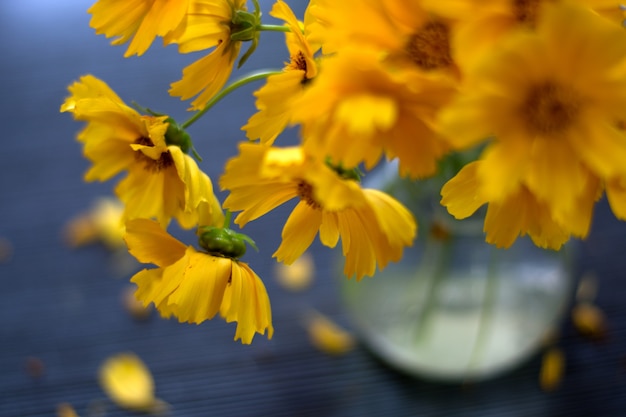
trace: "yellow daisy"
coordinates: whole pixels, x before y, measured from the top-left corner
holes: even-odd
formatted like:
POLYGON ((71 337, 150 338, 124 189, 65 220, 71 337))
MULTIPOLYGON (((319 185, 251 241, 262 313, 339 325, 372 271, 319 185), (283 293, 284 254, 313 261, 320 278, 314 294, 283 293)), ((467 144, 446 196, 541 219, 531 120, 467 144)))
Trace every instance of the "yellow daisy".
POLYGON ((387 63, 409 69, 430 72, 435 71, 456 74, 456 67, 451 55, 450 42, 451 27, 449 21, 440 18, 424 7, 423 0, 346 0, 342 1, 322 0, 313 0, 310 6, 312 18, 316 23, 311 25, 311 39, 321 43, 325 54, 340 52, 346 47, 364 47, 375 49, 387 63))
POLYGON ((364 162, 367 169, 374 167, 384 154, 389 158, 398 157, 401 176, 426 177, 436 172, 436 161, 447 152, 449 145, 434 132, 433 123, 440 108, 451 99, 455 89, 451 84, 433 83, 429 78, 416 73, 392 72, 379 60, 377 51, 361 48, 345 48, 335 56, 325 58, 320 73, 312 84, 294 104, 292 120, 303 125, 306 138, 304 145, 308 151, 321 159, 330 156, 333 162, 350 168, 364 162))
POLYGON ((199 251, 190 246, 186 246, 163 230, 156 222, 144 219, 134 219, 126 224, 126 240, 130 253, 143 263, 151 263, 158 266, 153 269, 144 269, 132 277, 131 281, 139 286, 135 296, 146 306, 152 302, 164 317, 176 316, 180 322, 199 323, 211 319, 218 313, 228 322, 237 322, 235 340, 241 339, 242 343, 247 344, 251 343, 255 333, 263 334, 267 331, 268 338, 272 338, 273 332, 270 304, 266 289, 262 281, 247 264, 226 256, 199 251))
POLYGON ((192 0, 99 0, 87 10, 92 15, 90 26, 96 30, 96 34, 104 34, 107 38, 116 37, 111 44, 119 45, 127 42, 132 39, 124 56, 141 55, 147 50, 157 36, 164 36, 180 24, 192 0))
POLYGON ((540 201, 548 206, 554 220, 563 225, 580 204, 581 197, 595 201, 597 192, 588 192, 588 185, 624 175, 626 168, 626 137, 616 124, 616 120, 624 120, 626 109, 626 79, 623 62, 626 55, 626 34, 624 30, 585 8, 563 2, 545 5, 534 32, 521 31, 509 37, 501 46, 467 74, 466 88, 456 101, 443 111, 441 118, 442 130, 454 146, 465 148, 481 143, 489 136, 496 138, 486 147, 481 157, 482 162, 477 169, 480 193, 488 202, 502 202, 525 186, 540 201))
POLYGON ((178 49, 182 54, 214 48, 209 54, 183 69, 182 79, 172 84, 169 93, 184 100, 197 96, 191 104, 191 110, 197 110, 203 108, 208 101, 222 88, 229 78, 241 47, 241 41, 231 39, 231 35, 236 28, 233 22, 237 12, 246 10, 246 0, 195 0, 178 28, 165 37, 165 44, 178 43, 178 49))
POLYGON ((263 215, 289 200, 296 198, 300 200, 289 217, 282 231, 282 243, 273 255, 280 261, 291 265, 310 245, 319 231, 320 242, 329 247, 335 247, 341 237, 343 254, 346 258, 344 273, 349 277, 356 275, 357 279, 374 274, 377 265, 381 270, 390 261, 400 260, 404 246, 411 246, 416 233, 416 225, 412 215, 406 208, 387 194, 371 189, 361 189, 357 181, 341 175, 324 163, 310 157, 300 147, 284 148, 274 148, 258 144, 246 143, 240 145, 240 155, 228 162, 220 185, 231 192, 224 202, 224 207, 234 211, 241 211, 234 221, 241 226, 263 215))
POLYGON ((141 218, 155 218, 164 225, 174 216, 185 229, 196 224, 200 215, 209 217, 203 220, 208 224, 222 224, 223 216, 219 203, 214 195, 211 180, 198 167, 194 160, 178 146, 168 144, 166 134, 168 127, 167 116, 160 117, 141 115, 135 110, 129 107, 102 81, 88 74, 69 87, 70 95, 61 107, 61 112, 71 112, 76 120, 87 121, 87 126, 78 136, 78 140, 84 144, 84 154, 93 164, 85 175, 85 181, 106 181, 125 171, 128 175, 116 186, 115 193, 125 205, 124 219, 141 218))
POLYGON ((250 140, 260 139, 261 143, 272 145, 275 139, 291 121, 291 112, 294 102, 303 92, 306 86, 317 75, 317 65, 313 57, 314 53, 301 29, 300 24, 288 5, 283 0, 278 0, 274 5, 270 13, 274 17, 284 20, 290 28, 291 32, 286 33, 286 41, 288 50, 290 54, 290 61, 286 66, 283 73, 270 76, 263 87, 253 94, 257 97, 256 106, 259 111, 249 119, 248 123, 242 128, 250 140))

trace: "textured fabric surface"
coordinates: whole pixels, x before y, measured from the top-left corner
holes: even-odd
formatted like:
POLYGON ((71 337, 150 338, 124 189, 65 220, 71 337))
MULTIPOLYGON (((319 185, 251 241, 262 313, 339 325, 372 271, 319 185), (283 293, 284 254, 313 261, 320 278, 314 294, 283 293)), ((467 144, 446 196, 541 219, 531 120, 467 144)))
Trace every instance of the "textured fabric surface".
MULTIPOLYGON (((311 347, 303 325, 305 315, 312 307, 349 327, 334 284, 337 271, 332 254, 316 245, 317 278, 312 289, 300 294, 290 294, 275 284, 271 254, 278 244, 284 212, 245 227, 250 236, 263 237, 265 245, 245 258, 266 282, 272 303, 276 333, 271 342, 258 335, 251 347, 232 342, 235 327, 218 320, 195 326, 160 319, 155 315, 145 322, 133 321, 121 306, 120 296, 136 266, 120 270, 119 258, 98 245, 72 250, 63 243, 62 227, 71 217, 89 208, 94 198, 110 193, 114 183, 84 184, 81 178, 88 165, 74 136, 81 126, 58 111, 69 83, 89 72, 105 80, 124 98, 184 120, 186 104, 166 95, 169 83, 179 79, 182 67, 196 56, 177 56, 174 49, 155 45, 143 58, 122 59, 123 48, 111 47, 88 27, 90 1, 6 0, 0 1, 0 58, 2 146, 0 153, 0 236, 12 244, 13 257, 0 265, 0 417, 52 416, 59 403, 72 403, 80 416, 135 416, 108 403, 96 380, 97 368, 109 355, 130 350, 140 356, 154 374, 157 396, 172 405, 172 416, 356 416, 622 416, 626 409, 626 266, 626 225, 613 219, 604 203, 599 205, 592 235, 583 245, 577 260, 577 275, 592 270, 600 280, 598 303, 608 316, 610 334, 606 341, 595 344, 577 335, 569 321, 563 323, 560 342, 568 363, 561 387, 553 393, 543 393, 538 386, 540 359, 537 355, 515 371, 481 384, 442 385, 410 378, 388 368, 361 346, 344 356, 329 357, 311 347)), ((205 161, 202 167, 216 180, 227 157, 235 155, 237 141, 245 139, 239 128, 253 111, 252 87, 231 96, 190 130, 205 161)), ((263 48, 251 59, 254 65, 277 65, 286 59, 282 51, 263 48)))

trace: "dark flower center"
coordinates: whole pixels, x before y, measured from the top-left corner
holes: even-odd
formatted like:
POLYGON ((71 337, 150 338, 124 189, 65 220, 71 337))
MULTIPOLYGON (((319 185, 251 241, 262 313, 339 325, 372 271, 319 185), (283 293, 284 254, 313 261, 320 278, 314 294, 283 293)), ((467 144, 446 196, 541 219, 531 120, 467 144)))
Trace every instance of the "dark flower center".
POLYGON ((429 21, 417 32, 410 36, 405 47, 406 52, 412 61, 421 68, 425 70, 431 70, 450 67, 453 63, 450 51, 449 32, 448 27, 441 22, 435 21, 429 21))
POLYGON ((529 131, 534 134, 551 135, 562 133, 571 127, 574 123, 580 112, 580 98, 576 92, 571 89, 550 81, 546 81, 531 88, 523 105, 522 109, 522 113, 529 131))
POLYGON ((297 186, 297 195, 311 207, 315 209, 321 208, 321 205, 314 200, 313 195, 313 187, 308 183, 301 179, 297 186))
MULTIPOLYGON (((135 151, 135 158, 139 163, 144 162, 144 169, 151 172, 158 172, 171 166, 175 163, 169 151, 161 153, 159 159, 153 159, 146 155, 140 150, 135 151)), ((141 137, 134 141, 135 145, 136 144, 153 147, 154 145, 150 138, 141 137)))

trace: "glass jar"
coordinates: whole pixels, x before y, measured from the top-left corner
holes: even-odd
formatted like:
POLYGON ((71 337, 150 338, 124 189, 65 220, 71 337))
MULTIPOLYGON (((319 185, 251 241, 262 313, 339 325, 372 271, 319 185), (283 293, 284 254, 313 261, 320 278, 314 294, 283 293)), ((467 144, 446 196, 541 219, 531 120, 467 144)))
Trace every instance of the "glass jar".
POLYGON ((485 242, 481 214, 462 221, 454 220, 439 203, 442 181, 432 180, 415 183, 395 177, 392 166, 390 171, 380 173, 365 185, 387 190, 411 209, 419 221, 419 237, 411 248, 405 249, 403 260, 359 281, 342 279, 342 295, 347 311, 363 341, 372 351, 392 366, 409 374, 442 381, 480 380, 495 376, 513 368, 538 351, 546 337, 558 325, 573 290, 570 252, 567 247, 559 252, 537 248, 530 239, 521 238, 509 249, 499 249, 485 242))

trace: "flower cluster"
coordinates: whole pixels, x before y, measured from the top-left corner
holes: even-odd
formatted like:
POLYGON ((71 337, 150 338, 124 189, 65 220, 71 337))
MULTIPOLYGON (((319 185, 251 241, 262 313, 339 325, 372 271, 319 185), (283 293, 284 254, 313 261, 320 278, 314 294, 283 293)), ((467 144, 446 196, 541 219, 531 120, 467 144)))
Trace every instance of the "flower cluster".
POLYGON ((487 242, 507 248, 520 236, 528 235, 540 247, 558 249, 571 237, 587 237, 595 203, 605 192, 615 216, 626 220, 626 35, 620 3, 580 0, 528 1, 492 0, 311 0, 301 21, 283 0, 277 0, 269 13, 280 25, 263 24, 258 0, 252 0, 252 11, 245 0, 99 0, 88 10, 96 33, 115 38, 113 44, 128 44, 125 56, 144 54, 158 36, 165 45, 176 44, 180 53, 207 51, 206 55, 182 70, 182 78, 171 85, 170 94, 190 102, 191 118, 181 125, 166 115, 128 106, 102 81, 88 74, 72 85, 61 110, 88 124, 78 137, 92 165, 84 179, 105 181, 124 171, 126 175, 114 190, 123 204, 127 246, 138 260, 158 266, 134 275, 139 300, 154 304, 164 316, 175 316, 181 321, 199 323, 218 314, 238 323, 236 337, 249 344, 255 332, 273 334, 269 299, 262 281, 240 258, 252 239, 229 228, 230 211, 239 212, 234 221, 240 228, 290 200, 298 200, 282 231, 282 242, 273 255, 279 262, 294 263, 318 236, 323 246, 336 247, 341 239, 345 276, 361 279, 398 260, 417 235, 417 225, 410 211, 386 192, 361 187, 360 178, 384 160, 398 160, 398 175, 418 181, 436 175, 441 162, 448 155, 472 150, 477 157, 466 164, 441 188, 442 203, 456 219, 467 218, 486 205, 484 228, 487 242), (218 185, 230 195, 221 203, 214 194, 212 182, 189 153, 197 157, 186 129, 226 95, 242 85, 262 79, 266 82, 255 93, 257 111, 242 128, 248 140, 239 145, 239 154, 228 161, 218 185), (241 68, 256 48, 262 31, 284 32, 288 60, 277 70, 251 73, 227 85, 236 66, 241 68), (184 245, 165 231, 172 218, 183 228, 196 228, 200 249, 184 245), (299 146, 277 147, 282 132, 289 126, 299 126, 299 146))

